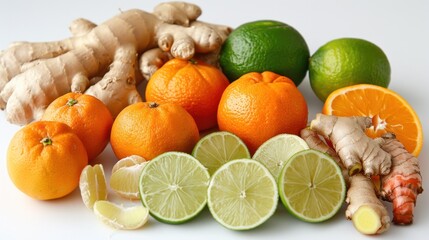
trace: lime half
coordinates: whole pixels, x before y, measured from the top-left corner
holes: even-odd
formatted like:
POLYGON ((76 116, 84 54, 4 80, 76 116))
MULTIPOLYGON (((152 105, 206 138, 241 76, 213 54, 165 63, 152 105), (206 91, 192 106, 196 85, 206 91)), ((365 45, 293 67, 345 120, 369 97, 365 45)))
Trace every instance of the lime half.
POLYGON ((341 170, 334 160, 325 154, 318 151, 309 149, 299 152, 290 158, 286 163, 280 174, 279 181, 278 179, 280 197, 284 205, 289 212, 296 217, 304 221, 311 222, 321 222, 329 219, 335 215, 341 207, 344 201, 346 190, 345 182, 342 175, 341 170))
POLYGON ((265 142, 259 147, 255 153, 252 158, 257 161, 261 162, 263 165, 267 167, 276 180, 277 180, 280 173, 283 167, 285 162, 291 157, 298 152, 304 150, 309 149, 308 145, 303 139, 298 136, 290 134, 280 134, 270 139, 265 142))
POLYGON ((265 222, 274 212, 277 206, 278 200, 278 192, 276 182, 269 171, 259 162, 249 159, 232 160, 221 167, 213 174, 208 190, 208 206, 211 213, 218 222, 227 228, 235 230, 245 230, 254 228, 265 222))
POLYGON ((147 207, 151 215, 160 221, 167 223, 176 224, 185 222, 193 218, 205 207, 207 200, 207 189, 210 177, 208 172, 204 166, 196 159, 189 154, 178 152, 168 152, 158 156, 147 163, 143 170, 140 178, 139 187, 143 205, 147 207))
POLYGON ((147 209, 141 205, 139 206, 125 207, 117 205, 108 201, 101 200, 94 203, 94 212, 97 217, 103 222, 108 225, 114 228, 121 229, 136 229, 142 226, 147 222, 149 214, 147 209))
POLYGON ((192 155, 200 161, 208 170, 211 175, 221 166, 227 162, 234 159, 250 158, 250 154, 244 142, 237 136, 229 132, 224 131, 220 132, 215 132, 207 135, 199 140, 193 150, 192 155))

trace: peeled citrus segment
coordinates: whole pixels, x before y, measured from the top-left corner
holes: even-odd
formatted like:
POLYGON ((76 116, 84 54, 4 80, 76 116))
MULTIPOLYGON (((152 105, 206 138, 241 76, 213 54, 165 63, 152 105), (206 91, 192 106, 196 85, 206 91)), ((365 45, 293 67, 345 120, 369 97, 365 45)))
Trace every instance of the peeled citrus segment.
POLYGON ((280 174, 278 182, 279 188, 279 195, 284 205, 289 212, 296 217, 304 221, 311 222, 321 222, 329 219, 335 215, 341 207, 344 201, 346 192, 346 186, 340 169, 336 162, 327 155, 315 150, 310 149, 299 152, 290 158, 285 164, 280 174))
POLYGON ((136 229, 142 226, 147 222, 149 214, 147 208, 140 206, 125 207, 117 205, 108 201, 102 201, 104 200, 95 202, 94 207, 94 212, 97 217, 104 223, 114 228, 121 229, 136 229))
POLYGON ((270 218, 276 209, 278 202, 278 192, 276 182, 269 170, 260 163, 250 159, 233 160, 225 164, 221 167, 213 174, 208 190, 208 206, 211 213, 218 222, 227 228, 235 230, 245 230, 254 228, 260 225, 270 218))
POLYGON ((304 150, 309 148, 306 142, 301 138, 295 135, 289 134, 280 134, 268 140, 259 147, 255 153, 252 158, 257 161, 261 162, 265 166, 266 166, 276 180, 277 180, 283 166, 286 161, 297 152, 304 150))
POLYGON ((111 189, 119 195, 125 198, 130 199, 140 199, 139 188, 139 180, 143 169, 147 163, 145 159, 141 157, 136 155, 131 156, 127 157, 120 160, 114 165, 112 169, 112 173, 110 179, 110 185, 111 189))
POLYGON ((367 116, 372 118, 373 126, 367 129, 366 134, 373 138, 379 137, 385 133, 390 132, 395 134, 397 138, 405 147, 412 154, 417 157, 422 149, 423 141, 423 132, 421 123, 418 116, 408 102, 398 94, 386 88, 368 84, 360 84, 339 89, 331 93, 324 104, 323 113, 326 114, 340 116, 367 116))
POLYGON ((144 168, 142 172, 139 184, 141 197, 143 205, 149 209, 151 215, 160 221, 167 223, 176 224, 182 223, 192 219, 203 209, 207 201, 207 189, 210 177, 206 168, 196 159, 189 154, 178 152, 167 152, 151 160, 144 168))
POLYGON ((211 175, 221 166, 227 162, 234 159, 250 158, 250 154, 244 142, 240 138, 233 134, 225 131, 220 132, 215 132, 207 135, 199 140, 193 150, 192 155, 202 163, 208 170, 211 175))
POLYGON ((103 200, 107 199, 107 194, 108 194, 105 177, 103 166, 100 164, 93 165, 95 166, 88 165, 83 169, 80 177, 79 186, 81 192, 81 196, 85 206, 92 210, 95 202, 99 200, 103 200))

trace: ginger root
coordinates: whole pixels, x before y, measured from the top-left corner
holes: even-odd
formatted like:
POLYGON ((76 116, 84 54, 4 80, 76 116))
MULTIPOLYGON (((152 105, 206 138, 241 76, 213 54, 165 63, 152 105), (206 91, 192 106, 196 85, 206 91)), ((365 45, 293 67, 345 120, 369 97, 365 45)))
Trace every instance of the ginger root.
POLYGON ((346 210, 346 218, 352 221, 356 229, 363 234, 379 234, 387 230, 390 225, 390 218, 385 207, 377 196, 373 182, 362 174, 358 173, 353 176, 349 177, 348 171, 343 165, 341 160, 335 151, 325 143, 315 131, 308 128, 301 130, 300 135, 307 143, 310 148, 323 152, 331 156, 335 160, 342 170, 343 176, 348 186, 346 202, 348 206, 346 210))
MULTIPOLYGON (((144 79, 148 81, 153 74, 157 70, 169 60, 175 57, 168 51, 170 50, 168 46, 160 46, 160 48, 155 48, 145 52, 142 55, 139 62, 139 66, 144 79)), ((207 52, 203 49, 197 49, 195 56, 200 60, 206 63, 214 66, 219 68, 219 53, 221 48, 217 48, 215 51, 207 52)), ((192 22, 190 27, 199 28, 205 26, 210 26, 218 35, 222 40, 223 43, 228 36, 232 29, 226 26, 212 24, 206 23, 199 21, 192 22)))
POLYGON ((379 234, 386 231, 390 225, 390 218, 385 207, 377 196, 372 181, 361 173, 359 173, 350 177, 350 186, 347 192, 346 202, 348 203, 346 214, 347 219, 351 219, 356 229, 360 232, 366 234, 379 234))
POLYGON ((315 119, 311 123, 310 128, 314 130, 323 137, 329 139, 332 143, 335 150, 339 156, 342 162, 349 172, 350 177, 351 176, 362 171, 363 170, 365 175, 369 176, 376 175, 385 175, 390 172, 391 164, 391 156, 380 148, 380 142, 369 138, 365 133, 365 129, 371 126, 371 119, 366 117, 340 117, 321 114, 317 114, 315 119))
MULTIPOLYGON (((0 53, 0 108, 4 109, 7 120, 12 123, 23 124, 39 119, 48 105, 56 98, 70 91, 84 92, 93 95, 101 100, 107 105, 113 116, 117 115, 119 111, 128 105, 142 100, 136 88, 142 77, 138 69, 139 57, 149 50, 158 48, 176 58, 189 59, 197 53, 210 53, 218 51, 224 40, 232 29, 195 21, 201 13, 201 9, 193 4, 181 2, 171 2, 158 5, 153 14, 136 9, 125 11, 99 25, 84 19, 75 20, 70 27, 73 36, 60 41, 38 43, 22 42, 14 44, 0 53)), ((150 59, 148 65, 159 63, 150 59)))
POLYGON ((381 194, 384 199, 393 203, 393 222, 396 224, 403 224, 401 225, 411 224, 413 220, 413 215, 418 193, 419 195, 423 191, 419 165, 417 158, 415 157, 407 151, 402 143, 397 140, 394 134, 386 133, 381 137, 386 140, 382 146, 384 150, 392 155, 392 169, 390 173, 381 178, 382 186, 381 194))

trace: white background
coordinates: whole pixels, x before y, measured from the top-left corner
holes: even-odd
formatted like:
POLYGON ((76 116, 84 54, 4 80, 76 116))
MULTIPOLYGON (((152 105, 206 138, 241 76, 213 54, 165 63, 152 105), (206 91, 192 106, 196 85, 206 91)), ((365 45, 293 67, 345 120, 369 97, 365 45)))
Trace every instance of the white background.
MULTIPOLYGON (((195 1, 203 10, 202 20, 236 27, 245 22, 263 19, 271 19, 285 22, 293 26, 304 36, 312 54, 319 47, 330 40, 341 37, 356 37, 370 40, 382 48, 390 60, 392 71, 390 88, 400 94, 414 107, 422 122, 425 136, 429 137, 428 130, 429 116, 427 108, 429 84, 429 48, 429 1, 375 1, 371 0, 349 1, 309 1, 277 1, 271 0, 247 1, 217 0, 215 1, 195 1)), ((9 179, 6 167, 6 150, 10 140, 19 127, 6 122, 3 112, 0 112, 0 239, 208 239, 370 239, 355 230, 351 222, 344 219, 344 209, 336 215, 332 220, 318 224, 305 223, 293 218, 279 204, 277 213, 266 223, 255 230, 244 232, 235 232, 224 228, 217 223, 206 210, 193 221, 179 226, 162 224, 151 218, 147 225, 141 229, 133 231, 120 231, 112 229, 97 221, 94 215, 82 204, 78 189, 65 198, 52 201, 39 201, 31 199, 17 190, 9 179)), ((94 1, 83 0, 63 1, 45 0, 31 1, 17 0, 9 1, 1 0, 0 5, 0 49, 5 49, 12 41, 47 41, 61 39, 69 36, 68 25, 74 18, 83 17, 99 23, 124 10, 137 7, 150 12, 159 1, 106 0, 94 1)), ((429 187, 428 190, 419 196, 415 214, 414 223, 410 226, 392 226, 390 230, 376 239, 422 239, 427 237, 429 222, 429 187)), ((307 99, 311 118, 321 110, 322 104, 312 93, 307 76, 299 88, 307 99)), ((425 143, 419 158, 421 163, 424 186, 429 186, 429 145, 425 143)), ((116 160, 109 146, 97 159, 105 165, 107 173, 116 160)), ((122 201, 111 193, 110 200, 117 202, 122 201)))

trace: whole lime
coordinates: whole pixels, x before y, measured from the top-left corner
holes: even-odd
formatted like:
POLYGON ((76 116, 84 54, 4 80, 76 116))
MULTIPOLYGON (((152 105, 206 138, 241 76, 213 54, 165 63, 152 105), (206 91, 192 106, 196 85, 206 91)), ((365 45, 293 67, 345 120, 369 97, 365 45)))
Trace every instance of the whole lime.
POLYGON ((246 73, 253 72, 258 72, 271 71, 292 79, 297 86, 301 83, 308 69, 308 62, 310 55, 308 47, 304 39, 299 32, 292 27, 284 23, 270 20, 261 20, 243 24, 234 30, 228 37, 222 47, 219 61, 223 72, 231 82, 234 81, 246 73))
POLYGON ((318 49, 310 58, 309 75, 311 86, 315 94, 320 100, 325 101, 329 94, 335 90, 344 87, 352 85, 366 83, 380 86, 388 88, 390 81, 391 68, 387 57, 383 51, 376 45, 366 40, 353 38, 341 38, 330 41, 318 49))

